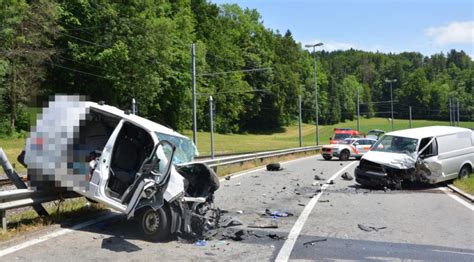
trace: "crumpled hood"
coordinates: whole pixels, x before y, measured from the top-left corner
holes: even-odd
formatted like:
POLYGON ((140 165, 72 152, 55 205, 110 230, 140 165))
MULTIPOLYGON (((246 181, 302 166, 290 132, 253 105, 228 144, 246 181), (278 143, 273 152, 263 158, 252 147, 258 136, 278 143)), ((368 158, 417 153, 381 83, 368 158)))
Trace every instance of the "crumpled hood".
POLYGON ((363 155, 363 159, 367 160, 383 165, 394 168, 401 169, 405 169, 414 168, 417 158, 415 153, 410 155, 401 153, 394 153, 374 151, 370 151, 363 155))

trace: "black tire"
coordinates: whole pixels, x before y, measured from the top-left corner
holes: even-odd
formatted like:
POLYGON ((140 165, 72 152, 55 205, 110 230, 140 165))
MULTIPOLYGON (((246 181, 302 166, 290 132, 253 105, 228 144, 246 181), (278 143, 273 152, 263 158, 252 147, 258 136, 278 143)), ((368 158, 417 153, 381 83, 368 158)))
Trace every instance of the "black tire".
POLYGON ((164 206, 156 211, 149 207, 146 207, 140 210, 138 216, 139 231, 145 239, 149 241, 160 242, 169 239, 171 232, 171 226, 169 212, 166 206, 164 206))
POLYGON ((470 166, 466 165, 464 165, 459 172, 458 176, 460 180, 461 179, 467 179, 469 177, 472 172, 472 170, 470 166))
POLYGON ((350 154, 351 153, 347 150, 344 150, 340 153, 339 158, 340 160, 345 161, 349 160, 350 154))
POLYGON ((332 156, 324 156, 322 157, 326 160, 331 160, 332 158, 332 156))
POLYGON ((271 163, 267 165, 266 168, 269 171, 277 171, 281 169, 281 165, 278 163, 271 163))

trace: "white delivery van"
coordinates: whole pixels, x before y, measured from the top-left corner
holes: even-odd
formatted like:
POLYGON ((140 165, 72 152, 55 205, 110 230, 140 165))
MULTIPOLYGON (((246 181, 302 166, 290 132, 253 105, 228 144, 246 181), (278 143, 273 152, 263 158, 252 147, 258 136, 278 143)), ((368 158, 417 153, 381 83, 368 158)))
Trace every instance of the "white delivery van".
POLYGON ((461 177, 466 177, 472 173, 474 162, 474 134, 472 130, 466 128, 441 126, 426 127, 409 129, 391 132, 383 136, 373 147, 369 152, 364 155, 355 171, 356 181, 360 184, 370 186, 388 186, 397 188, 401 187, 402 181, 419 181, 433 184, 461 177))
POLYGON ((129 219, 134 217, 138 220, 139 229, 148 240, 162 240, 175 233, 191 234, 201 231, 201 227, 208 226, 212 218, 208 219, 209 212, 213 212, 214 192, 219 188, 219 181, 214 171, 203 164, 192 162, 197 153, 195 145, 186 137, 173 130, 146 119, 104 104, 84 101, 79 96, 57 96, 39 115, 35 126, 31 132, 25 150, 24 163, 27 167, 30 180, 30 187, 37 190, 54 190, 58 187, 74 191, 92 200, 96 201, 125 214, 129 219))

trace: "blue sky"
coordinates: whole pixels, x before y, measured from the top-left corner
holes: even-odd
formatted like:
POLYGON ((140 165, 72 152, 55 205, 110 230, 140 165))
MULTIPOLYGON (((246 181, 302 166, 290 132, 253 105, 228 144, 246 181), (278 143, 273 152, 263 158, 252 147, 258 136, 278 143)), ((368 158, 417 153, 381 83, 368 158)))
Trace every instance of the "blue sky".
POLYGON ((397 53, 405 51, 418 51, 425 55, 442 52, 446 53, 451 49, 463 50, 473 58, 474 52, 474 0, 342 0, 210 0, 215 4, 235 3, 244 8, 258 9, 265 27, 284 33, 288 28, 292 33, 295 39, 303 44, 321 42, 325 44, 324 49, 330 50, 354 48, 369 51, 392 52, 397 53))

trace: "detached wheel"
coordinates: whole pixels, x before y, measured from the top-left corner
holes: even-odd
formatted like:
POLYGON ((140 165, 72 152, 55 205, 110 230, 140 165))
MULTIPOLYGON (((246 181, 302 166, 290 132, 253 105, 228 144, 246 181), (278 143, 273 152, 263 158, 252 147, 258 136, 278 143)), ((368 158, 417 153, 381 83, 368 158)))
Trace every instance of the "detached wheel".
POLYGON ((171 229, 170 226, 170 220, 165 206, 155 211, 151 208, 147 207, 140 211, 138 217, 139 229, 141 233, 146 240, 160 242, 158 241, 163 241, 169 238, 171 229))
POLYGON ((461 179, 467 179, 470 175, 472 171, 470 167, 467 165, 466 165, 462 167, 459 173, 458 177, 461 179))
POLYGON ((322 157, 326 160, 330 160, 333 158, 330 156, 324 156, 322 157))
POLYGON ((340 154, 339 159, 343 161, 347 161, 349 158, 350 154, 348 150, 343 150, 340 154))

